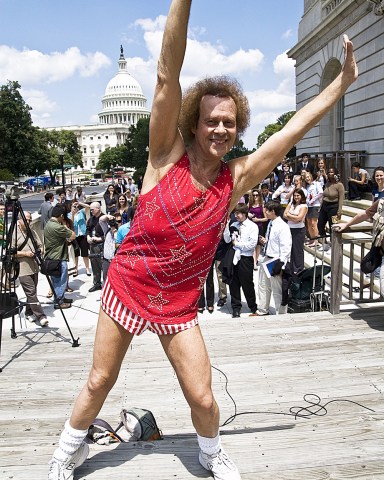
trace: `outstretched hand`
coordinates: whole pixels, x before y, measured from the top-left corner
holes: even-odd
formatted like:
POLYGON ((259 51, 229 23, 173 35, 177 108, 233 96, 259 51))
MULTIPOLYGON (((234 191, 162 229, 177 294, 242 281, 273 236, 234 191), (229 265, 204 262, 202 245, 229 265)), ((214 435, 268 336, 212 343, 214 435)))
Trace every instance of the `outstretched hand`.
POLYGON ((340 233, 340 232, 344 231, 347 227, 347 224, 345 223, 339 223, 332 225, 332 230, 334 230, 340 233))
POLYGON ((353 44, 349 38, 345 33, 343 36, 344 58, 344 64, 342 69, 343 75, 347 79, 349 84, 351 84, 357 79, 358 75, 358 69, 354 55, 353 44))

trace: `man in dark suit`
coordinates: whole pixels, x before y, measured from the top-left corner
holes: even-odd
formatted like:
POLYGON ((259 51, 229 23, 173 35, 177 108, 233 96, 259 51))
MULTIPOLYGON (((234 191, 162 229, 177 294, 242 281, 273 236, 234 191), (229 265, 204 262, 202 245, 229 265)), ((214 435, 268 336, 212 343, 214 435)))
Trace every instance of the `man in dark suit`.
POLYGON ((123 181, 123 178, 119 177, 116 185, 115 186, 115 190, 118 194, 125 193, 126 189, 127 190, 126 186, 123 181))
POLYGON ((313 164, 310 160, 309 156, 306 152, 301 155, 301 160, 298 164, 295 171, 295 174, 301 174, 301 171, 304 169, 312 174, 313 177, 315 170, 315 168, 313 164))

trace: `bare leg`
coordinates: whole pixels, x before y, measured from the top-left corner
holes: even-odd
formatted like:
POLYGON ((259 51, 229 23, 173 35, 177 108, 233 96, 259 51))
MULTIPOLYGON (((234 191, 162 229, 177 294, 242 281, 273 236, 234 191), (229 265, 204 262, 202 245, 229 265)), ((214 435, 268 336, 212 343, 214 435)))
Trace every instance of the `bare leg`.
POLYGON ((218 434, 219 426, 219 410, 211 389, 211 366, 205 344, 201 334, 200 327, 197 326, 173 335, 161 335, 159 338, 166 354, 171 363, 174 368, 184 395, 191 409, 191 415, 193 424, 198 434, 204 437, 214 437, 218 434))
POLYGON ((100 310, 95 340, 93 356, 93 364, 87 382, 76 400, 70 420, 70 425, 75 429, 82 430, 87 429, 99 412, 109 392, 117 380, 121 365, 127 350, 132 340, 133 336, 101 310, 100 310))
POLYGON ((90 263, 89 261, 89 257, 83 257, 84 264, 86 268, 86 272, 89 272, 89 267, 90 263))

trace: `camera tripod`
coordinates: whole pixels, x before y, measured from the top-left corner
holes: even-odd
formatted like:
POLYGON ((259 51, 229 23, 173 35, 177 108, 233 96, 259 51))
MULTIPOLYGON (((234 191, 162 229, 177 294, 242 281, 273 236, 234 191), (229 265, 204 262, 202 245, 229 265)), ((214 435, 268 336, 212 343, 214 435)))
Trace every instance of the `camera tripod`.
MULTIPOLYGON (((41 252, 26 218, 17 194, 15 195, 8 193, 6 196, 3 235, 5 236, 0 247, 1 259, 0 296, 0 355, 3 319, 12 317, 11 338, 17 338, 15 327, 15 315, 21 312, 23 307, 29 303, 19 301, 15 290, 15 282, 19 275, 20 266, 16 256, 18 249, 17 235, 18 231, 18 220, 21 220, 25 229, 25 234, 27 241, 29 240, 33 246, 34 259, 40 270, 42 263, 41 252)), ((72 347, 79 347, 79 338, 75 339, 59 302, 58 301, 59 308, 65 323, 72 339, 72 347)), ((45 275, 52 291, 54 291, 53 283, 49 275, 45 275)))

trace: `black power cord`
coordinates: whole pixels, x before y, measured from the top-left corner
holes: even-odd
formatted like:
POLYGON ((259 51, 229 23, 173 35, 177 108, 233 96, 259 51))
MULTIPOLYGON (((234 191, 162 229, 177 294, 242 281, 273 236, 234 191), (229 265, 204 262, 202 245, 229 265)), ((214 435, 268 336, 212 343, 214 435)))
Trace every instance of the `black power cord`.
POLYGON ((303 400, 309 405, 305 406, 294 406, 289 409, 289 412, 257 411, 237 412, 237 406, 234 399, 228 390, 228 377, 223 371, 216 367, 212 366, 212 368, 221 373, 225 379, 225 391, 234 404, 234 414, 227 418, 220 426, 223 427, 233 422, 235 418, 243 415, 260 414, 265 414, 289 416, 296 418, 305 418, 307 419, 313 416, 325 416, 328 412, 326 407, 332 403, 348 402, 357 405, 366 410, 375 413, 375 410, 372 409, 352 400, 344 399, 334 399, 329 401, 324 404, 321 404, 321 398, 316 394, 308 393, 303 395, 303 400))

